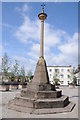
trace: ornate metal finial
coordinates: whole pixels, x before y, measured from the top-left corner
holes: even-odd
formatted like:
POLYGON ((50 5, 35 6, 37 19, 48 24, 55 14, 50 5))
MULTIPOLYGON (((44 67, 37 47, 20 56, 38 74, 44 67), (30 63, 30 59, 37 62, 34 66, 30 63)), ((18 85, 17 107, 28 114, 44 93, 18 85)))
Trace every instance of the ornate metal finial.
POLYGON ((42 6, 42 13, 44 13, 44 8, 45 4, 44 3, 40 6, 42 6))

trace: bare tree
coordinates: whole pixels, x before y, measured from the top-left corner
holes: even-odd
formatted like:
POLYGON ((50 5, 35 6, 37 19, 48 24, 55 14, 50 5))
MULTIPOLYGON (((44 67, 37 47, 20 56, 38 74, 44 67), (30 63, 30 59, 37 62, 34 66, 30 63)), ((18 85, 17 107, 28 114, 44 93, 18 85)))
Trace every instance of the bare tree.
POLYGON ((22 66, 20 72, 20 78, 23 83, 25 80, 25 70, 24 66, 22 66))
POLYGON ((5 53, 2 59, 1 71, 3 72, 5 77, 8 79, 9 79, 9 75, 8 75, 11 63, 10 64, 10 60, 7 54, 8 53, 5 53))
POLYGON ((76 84, 77 83, 77 79, 75 75, 75 71, 76 71, 75 67, 74 67, 69 71, 71 75, 70 74, 70 78, 73 84, 76 84))
POLYGON ((15 64, 13 66, 14 75, 17 76, 19 76, 19 65, 17 60, 15 60, 15 64))
POLYGON ((29 70, 27 73, 27 75, 31 81, 32 77, 33 79, 32 70, 29 70))

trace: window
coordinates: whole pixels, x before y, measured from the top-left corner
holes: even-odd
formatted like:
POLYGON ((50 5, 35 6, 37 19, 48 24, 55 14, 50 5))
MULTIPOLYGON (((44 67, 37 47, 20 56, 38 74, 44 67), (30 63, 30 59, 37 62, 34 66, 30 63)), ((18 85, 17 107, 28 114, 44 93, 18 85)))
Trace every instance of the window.
POLYGON ((58 73, 59 71, 59 69, 55 69, 55 72, 58 73))
POLYGON ((53 74, 50 74, 50 78, 52 75, 53 74))
POLYGON ((56 76, 57 77, 58 77, 57 73, 56 76))
POLYGON ((50 72, 52 72, 52 69, 49 69, 50 72))
POLYGON ((70 78, 70 75, 67 75, 67 78, 70 78))
POLYGON ((61 69, 62 73, 64 70, 65 69, 61 69))
POLYGON ((61 78, 64 78, 64 76, 65 75, 61 74, 61 78))
POLYGON ((60 81, 61 84, 65 83, 63 82, 65 81, 60 81))
POLYGON ((70 69, 67 69, 68 72, 70 72, 70 69))
POLYGON ((68 84, 71 82, 67 81, 68 84))

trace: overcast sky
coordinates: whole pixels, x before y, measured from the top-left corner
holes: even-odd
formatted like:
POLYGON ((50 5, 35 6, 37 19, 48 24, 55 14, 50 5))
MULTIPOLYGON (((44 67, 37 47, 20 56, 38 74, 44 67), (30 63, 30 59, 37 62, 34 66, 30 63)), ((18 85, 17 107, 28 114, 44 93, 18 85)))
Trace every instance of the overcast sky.
MULTIPOLYGON (((26 70, 26 72, 31 69, 34 71, 36 64, 40 54, 40 20, 38 19, 38 15, 41 11, 41 3, 37 2, 39 3, 34 2, 32 3, 25 2, 27 3, 13 2, 15 3, 2 3, 2 46, 0 44, 0 49, 2 48, 2 53, 7 52, 8 56, 14 61, 14 59, 17 59, 19 61, 20 65, 24 65, 26 70)), ((48 16, 46 20, 45 21, 45 33, 44 40, 45 58, 48 66, 49 65, 68 65, 77 66, 78 62, 78 3, 56 3, 58 2, 52 3, 46 2, 45 11, 46 12, 48 16)))

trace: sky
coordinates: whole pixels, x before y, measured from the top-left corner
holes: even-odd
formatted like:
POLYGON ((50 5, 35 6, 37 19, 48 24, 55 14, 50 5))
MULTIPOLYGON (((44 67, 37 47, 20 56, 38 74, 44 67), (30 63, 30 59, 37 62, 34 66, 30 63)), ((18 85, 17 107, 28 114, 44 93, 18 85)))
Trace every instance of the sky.
MULTIPOLYGON (((5 4, 3 1, 2 6, 2 45, 0 45, 0 49, 2 49, 2 53, 3 55, 6 51, 8 55, 12 60, 12 61, 17 60, 19 61, 20 66, 24 66, 27 74, 27 71, 31 70, 34 72, 36 65, 37 62, 39 58, 40 52, 40 26, 41 24, 39 19, 38 18, 38 14, 41 13, 42 9, 41 6, 41 2, 16 2, 10 3, 6 2, 5 4)), ((46 1, 45 12, 48 15, 46 21, 45 19, 44 28, 44 55, 46 62, 48 66, 55 65, 71 65, 75 67, 77 66, 78 62, 78 3, 64 2, 53 2, 47 3, 46 1)))

